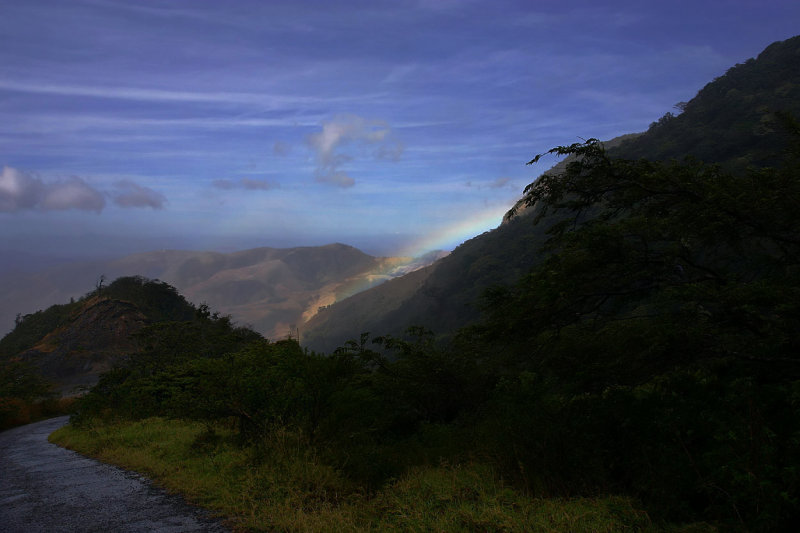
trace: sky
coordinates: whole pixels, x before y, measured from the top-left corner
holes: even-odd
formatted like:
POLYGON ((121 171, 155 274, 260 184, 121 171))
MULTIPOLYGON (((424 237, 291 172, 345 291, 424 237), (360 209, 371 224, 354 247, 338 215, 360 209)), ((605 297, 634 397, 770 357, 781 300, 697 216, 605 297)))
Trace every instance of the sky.
POLYGON ((447 249, 496 226, 525 186, 557 161, 526 166, 526 161, 552 147, 593 137, 604 139, 642 130, 730 67, 755 56, 769 44, 800 34, 800 1, 671 1, 344 0, 330 1, 186 0, 0 0, 0 253, 7 257, 97 257, 168 248, 231 251, 260 246, 303 246, 342 242, 376 255, 418 255, 432 249, 447 249))

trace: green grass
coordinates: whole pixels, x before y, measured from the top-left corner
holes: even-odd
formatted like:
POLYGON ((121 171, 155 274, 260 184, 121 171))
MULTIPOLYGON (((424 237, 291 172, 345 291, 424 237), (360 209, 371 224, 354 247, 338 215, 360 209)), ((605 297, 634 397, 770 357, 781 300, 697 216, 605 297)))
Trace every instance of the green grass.
POLYGON ((144 421, 62 428, 50 436, 52 442, 104 461, 146 474, 169 491, 181 493, 190 501, 207 508, 226 518, 238 531, 491 531, 516 532, 713 531, 711 527, 701 524, 685 527, 657 525, 629 498, 618 496, 564 500, 532 498, 504 484, 487 465, 476 463, 415 468, 370 495, 335 469, 322 463, 311 448, 305 446, 291 431, 275 431, 267 443, 246 447, 237 446, 235 434, 223 427, 208 428, 199 423, 153 418, 144 421))

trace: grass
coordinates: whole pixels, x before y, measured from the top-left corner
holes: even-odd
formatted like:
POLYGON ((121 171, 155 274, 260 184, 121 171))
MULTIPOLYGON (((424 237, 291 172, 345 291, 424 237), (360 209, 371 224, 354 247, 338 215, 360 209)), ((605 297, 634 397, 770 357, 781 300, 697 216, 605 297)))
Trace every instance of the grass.
POLYGON ((137 422, 89 425, 79 428, 67 425, 50 436, 52 442, 104 461, 146 474, 169 491, 181 493, 189 500, 223 516, 238 531, 490 531, 519 532, 714 531, 704 524, 681 527, 655 524, 631 499, 620 496, 574 499, 536 499, 505 485, 486 464, 475 463, 414 468, 371 494, 322 461, 290 431, 275 431, 268 441, 247 447, 238 446, 234 433, 221 426, 210 428, 198 423, 155 418, 137 422))

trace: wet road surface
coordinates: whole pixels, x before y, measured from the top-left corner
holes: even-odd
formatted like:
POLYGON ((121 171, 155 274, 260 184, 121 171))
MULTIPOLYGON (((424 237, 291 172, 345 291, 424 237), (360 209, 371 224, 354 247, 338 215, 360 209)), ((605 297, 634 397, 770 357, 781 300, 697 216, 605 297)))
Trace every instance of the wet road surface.
POLYGON ((222 533, 228 530, 202 510, 187 504, 179 497, 171 495, 155 487, 142 476, 86 458, 74 452, 63 449, 47 441, 48 434, 67 423, 67 417, 60 417, 0 432, 0 532, 8 533, 95 532, 111 533, 122 532, 205 532, 222 533))

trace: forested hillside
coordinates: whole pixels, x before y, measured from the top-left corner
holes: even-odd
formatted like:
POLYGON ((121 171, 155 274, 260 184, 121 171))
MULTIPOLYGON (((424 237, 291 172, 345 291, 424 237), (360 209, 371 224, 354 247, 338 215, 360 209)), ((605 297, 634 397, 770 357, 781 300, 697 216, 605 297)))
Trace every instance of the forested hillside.
MULTIPOLYGON (((644 134, 623 139, 619 146, 609 145, 609 152, 618 158, 664 160, 692 157, 705 162, 723 164, 727 170, 735 174, 744 172, 748 165, 780 164, 784 156, 783 150, 789 141, 781 113, 800 117, 800 36, 771 45, 756 58, 734 67, 699 91, 695 98, 658 120, 644 134)), ((475 321, 480 315, 480 298, 482 293, 493 286, 512 283, 541 260, 540 248, 545 243, 545 230, 550 222, 546 219, 535 226, 526 221, 505 225, 462 244, 447 257, 432 266, 425 280, 397 290, 400 280, 393 286, 378 287, 357 296, 357 300, 339 302, 304 326, 303 339, 313 349, 330 350, 363 332, 400 335, 407 326, 424 325, 443 337, 448 337, 457 329, 475 321)))
POLYGON ((776 147, 785 146, 789 137, 775 113, 788 113, 796 116, 800 115, 800 36, 770 45, 756 58, 732 67, 723 75, 709 83, 690 101, 677 104, 674 112, 669 112, 653 123, 645 135, 630 140, 613 153, 632 159, 643 158, 662 160, 691 156, 703 161, 722 163, 731 171, 741 170, 750 165, 761 166, 775 164, 782 159, 776 147))
POLYGON ((515 221, 489 232, 475 237, 460 246, 449 255, 430 266, 343 300, 323 310, 303 325, 301 334, 304 345, 316 351, 331 351, 365 332, 400 335, 409 326, 422 324, 438 333, 453 332, 466 324, 479 318, 480 312, 477 302, 486 288, 497 284, 512 283, 539 259, 537 243, 544 241, 545 225, 535 227, 527 221, 515 221))

